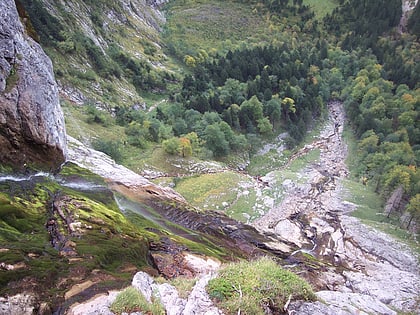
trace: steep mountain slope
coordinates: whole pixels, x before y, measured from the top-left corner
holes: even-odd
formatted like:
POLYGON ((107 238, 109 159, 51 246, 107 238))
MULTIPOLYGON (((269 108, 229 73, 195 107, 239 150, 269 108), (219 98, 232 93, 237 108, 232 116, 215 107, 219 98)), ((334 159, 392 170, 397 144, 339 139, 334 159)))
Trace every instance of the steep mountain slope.
POLYGON ((62 96, 67 98, 79 104, 85 104, 92 100, 98 105, 107 109, 117 106, 129 106, 143 102, 141 94, 154 89, 161 89, 167 79, 171 79, 172 75, 163 67, 163 63, 167 63, 167 58, 162 51, 158 33, 164 21, 164 16, 157 8, 165 2, 140 0, 132 1, 80 1, 76 0, 68 1, 30 1, 22 0, 17 2, 20 6, 22 13, 30 18, 31 26, 38 32, 33 36, 40 41, 53 61, 62 96))

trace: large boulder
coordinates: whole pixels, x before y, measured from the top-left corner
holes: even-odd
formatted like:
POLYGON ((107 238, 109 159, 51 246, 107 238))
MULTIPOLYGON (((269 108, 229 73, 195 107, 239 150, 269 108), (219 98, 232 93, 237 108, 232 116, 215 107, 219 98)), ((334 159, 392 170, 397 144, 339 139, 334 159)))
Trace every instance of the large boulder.
POLYGON ((64 162, 66 157, 66 137, 63 113, 59 103, 58 88, 53 73, 51 61, 39 45, 27 35, 19 17, 14 0, 1 0, 0 5, 0 138, 0 163, 6 164, 18 169, 23 168, 27 165, 45 169, 54 169, 64 162))

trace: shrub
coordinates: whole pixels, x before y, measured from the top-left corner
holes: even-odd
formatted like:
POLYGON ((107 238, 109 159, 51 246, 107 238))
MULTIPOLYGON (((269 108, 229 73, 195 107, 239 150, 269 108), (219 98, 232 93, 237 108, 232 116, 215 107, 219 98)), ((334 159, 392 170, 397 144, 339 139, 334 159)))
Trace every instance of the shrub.
POLYGON ((118 163, 122 161, 122 159, 121 144, 117 141, 110 141, 98 139, 94 141, 92 145, 94 149, 102 152, 110 156, 114 161, 118 163))
POLYGON ((86 107, 86 113, 87 115, 86 122, 90 124, 95 123, 100 124, 105 127, 111 126, 112 122, 112 118, 108 112, 99 109, 93 104, 88 104, 86 107))
POLYGON ((244 261, 237 263, 232 263, 219 272, 218 277, 210 281, 207 288, 209 294, 221 308, 225 310, 227 314, 236 314, 240 311, 243 314, 264 315, 267 308, 271 309, 274 313, 283 312, 283 308, 290 296, 294 300, 315 300, 315 296, 309 284, 292 272, 282 269, 276 262, 269 258, 265 257, 255 261, 250 262, 244 261))
POLYGON ((151 314, 156 315, 165 314, 165 311, 163 307, 158 301, 154 301, 150 304, 146 299, 136 288, 132 287, 125 288, 125 290, 118 294, 115 300, 110 307, 111 311, 117 314, 125 313, 129 313, 139 311, 143 312, 146 314, 151 314))

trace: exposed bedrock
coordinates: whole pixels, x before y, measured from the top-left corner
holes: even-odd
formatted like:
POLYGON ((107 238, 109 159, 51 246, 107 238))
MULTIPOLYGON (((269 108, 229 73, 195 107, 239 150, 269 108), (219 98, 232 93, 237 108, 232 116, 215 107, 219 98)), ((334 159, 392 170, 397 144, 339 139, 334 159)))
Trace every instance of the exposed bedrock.
POLYGON ((54 77, 51 61, 39 45, 26 34, 13 0, 1 0, 0 5, 0 138, 0 162, 19 169, 29 166, 46 169, 55 169, 66 160, 66 136, 63 113, 59 104, 58 89, 54 77))

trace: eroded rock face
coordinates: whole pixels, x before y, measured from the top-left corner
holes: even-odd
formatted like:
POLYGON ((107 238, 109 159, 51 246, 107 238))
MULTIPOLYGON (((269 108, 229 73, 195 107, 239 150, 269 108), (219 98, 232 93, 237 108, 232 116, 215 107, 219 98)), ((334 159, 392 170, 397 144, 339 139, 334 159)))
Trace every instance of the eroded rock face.
POLYGON ((26 35, 20 20, 13 0, 1 0, 0 5, 0 138, 0 163, 4 163, 17 168, 23 168, 26 164, 48 169, 54 169, 65 161, 66 151, 66 137, 63 114, 59 104, 58 89, 54 78, 51 61, 39 45, 26 35))

